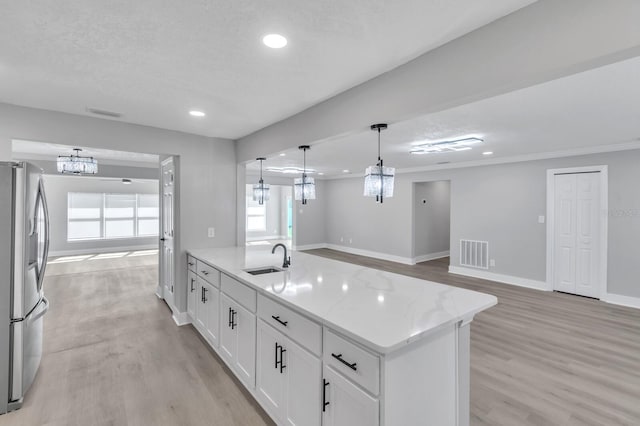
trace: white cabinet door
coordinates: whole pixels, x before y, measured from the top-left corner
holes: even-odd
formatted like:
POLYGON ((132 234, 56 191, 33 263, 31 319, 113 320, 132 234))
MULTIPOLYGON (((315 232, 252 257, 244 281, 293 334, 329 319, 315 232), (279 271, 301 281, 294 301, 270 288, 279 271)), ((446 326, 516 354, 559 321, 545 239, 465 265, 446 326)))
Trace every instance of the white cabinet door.
POLYGON ((324 380, 324 401, 325 405, 323 415, 323 426, 379 426, 379 405, 378 400, 372 397, 335 371, 330 367, 325 366, 323 370, 324 380))
POLYGON ((321 360, 289 339, 285 343, 285 351, 284 359, 286 374, 285 421, 287 425, 296 426, 321 426, 321 360))
POLYGON ((221 294, 220 315, 220 353, 222 357, 226 359, 232 366, 235 362, 237 354, 237 331, 232 320, 233 312, 236 305, 229 297, 223 293, 221 294))
POLYGON ((286 368, 280 365, 282 355, 282 346, 285 340, 283 335, 259 319, 257 324, 256 391, 257 397, 262 402, 269 413, 277 419, 281 419, 284 411, 283 406, 285 398, 285 377, 284 375, 286 368))
POLYGON ((205 317, 205 337, 213 347, 218 347, 219 341, 219 305, 220 301, 219 296, 219 290, 207 282, 203 280, 203 307, 206 312, 205 317))
POLYGON ((196 276, 196 299, 195 326, 201 334, 201 335, 205 336, 208 322, 208 310, 206 305, 204 302, 204 290, 206 283, 202 278, 196 276))
POLYGON ((187 307, 188 315, 194 323, 196 319, 196 310, 198 298, 197 297, 198 292, 196 275, 193 271, 188 271, 188 283, 187 281, 188 288, 188 292, 187 307))
POLYGON ((235 362, 236 371, 242 380, 253 389, 255 385, 256 351, 256 316, 245 308, 239 305, 234 303, 232 314, 232 325, 237 333, 237 346, 235 362))

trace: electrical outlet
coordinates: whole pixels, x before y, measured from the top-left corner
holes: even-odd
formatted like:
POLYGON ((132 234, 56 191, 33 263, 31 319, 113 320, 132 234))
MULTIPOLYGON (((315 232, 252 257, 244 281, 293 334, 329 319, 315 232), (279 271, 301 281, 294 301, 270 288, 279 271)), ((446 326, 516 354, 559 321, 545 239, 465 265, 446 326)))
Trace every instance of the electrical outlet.
POLYGON ((495 259, 490 259, 489 264, 490 267, 495 267, 495 259))
POLYGON ((341 235, 340 240, 341 243, 344 242, 344 236, 343 238, 341 235))
POLYGON ((349 238, 349 244, 352 244, 352 238, 349 238))
POLYGON ((545 222, 545 216, 541 215, 539 216, 538 217, 538 223, 540 224, 544 224, 545 222))
POLYGON ((214 238, 215 236, 215 228, 211 227, 209 227, 208 230, 208 238, 214 238))

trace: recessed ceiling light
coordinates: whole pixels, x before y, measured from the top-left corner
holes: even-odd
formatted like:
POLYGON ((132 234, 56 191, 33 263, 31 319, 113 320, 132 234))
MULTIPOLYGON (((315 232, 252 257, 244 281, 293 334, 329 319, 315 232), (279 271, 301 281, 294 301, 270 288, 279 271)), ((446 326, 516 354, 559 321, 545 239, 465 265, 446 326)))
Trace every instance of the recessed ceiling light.
POLYGON ((263 43, 268 47, 276 49, 282 48, 287 45, 287 39, 283 36, 279 34, 268 34, 263 37, 263 43))
POLYGON ((347 169, 344 169, 343 172, 344 173, 348 173, 351 172, 347 169))
POLYGON ((282 157, 286 156, 286 153, 281 153, 278 155, 282 157))
POLYGON ((323 172, 319 172, 318 175, 324 175, 324 173, 323 172))
POLYGON ((189 113, 191 116, 198 117, 204 117, 206 114, 204 112, 196 110, 190 110, 189 113))
POLYGON ((486 151, 481 154, 488 156, 489 155, 493 155, 493 152, 491 151, 486 151))

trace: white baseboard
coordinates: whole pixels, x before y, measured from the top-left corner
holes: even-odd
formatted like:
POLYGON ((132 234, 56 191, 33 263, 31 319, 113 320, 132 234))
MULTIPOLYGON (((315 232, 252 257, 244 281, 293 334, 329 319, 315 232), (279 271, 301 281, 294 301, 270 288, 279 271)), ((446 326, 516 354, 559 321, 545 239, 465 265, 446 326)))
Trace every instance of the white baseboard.
POLYGON ((545 291, 548 291, 546 282, 495 273, 483 270, 479 270, 463 267, 453 266, 449 266, 449 272, 455 274, 477 278, 514 285, 522 287, 545 291))
POLYGON ((640 298, 636 297, 607 293, 602 300, 608 303, 640 309, 640 298))
POLYGON ((158 298, 162 300, 163 300, 163 291, 161 286, 157 286, 156 288, 156 292, 155 293, 158 298))
POLYGON ((133 251, 144 250, 157 249, 159 245, 155 244, 148 245, 114 247, 96 248, 69 250, 51 251, 47 254, 51 257, 93 254, 111 253, 126 251, 133 251))
POLYGON ((266 235, 268 236, 263 236, 259 237, 255 236, 251 237, 247 236, 246 239, 247 242, 257 241, 268 240, 281 240, 289 238, 287 236, 279 235, 266 235))
POLYGON ((327 248, 352 254, 364 256, 373 258, 395 262, 410 265, 414 264, 413 258, 402 257, 384 253, 371 251, 367 250, 344 246, 331 244, 326 244, 326 248, 327 248))
POLYGON ((192 322, 187 312, 177 312, 172 315, 172 317, 175 323, 179 326, 183 326, 191 323, 192 322))
POLYGON ((327 248, 327 244, 325 243, 319 243, 317 244, 312 244, 297 246, 294 247, 294 250, 298 251, 311 250, 316 249, 327 248))
POLYGON ((445 251, 418 256, 414 258, 413 259, 413 264, 442 258, 450 256, 450 251, 446 250, 448 251, 445 251))

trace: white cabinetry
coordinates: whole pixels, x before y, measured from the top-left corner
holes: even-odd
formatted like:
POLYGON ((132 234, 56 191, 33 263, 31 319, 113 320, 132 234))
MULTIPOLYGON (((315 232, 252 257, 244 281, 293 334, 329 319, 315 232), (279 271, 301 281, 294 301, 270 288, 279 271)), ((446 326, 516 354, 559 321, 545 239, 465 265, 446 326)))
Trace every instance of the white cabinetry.
POLYGON ((198 298, 197 297, 198 293, 197 284, 197 277, 195 272, 189 270, 187 280, 188 291, 187 306, 187 310, 190 320, 195 323, 196 319, 196 310, 198 302, 198 298))
POLYGON ((197 283, 199 302, 196 311, 196 327, 200 332, 208 341, 213 347, 217 347, 219 342, 218 340, 219 334, 219 290, 211 284, 198 276, 197 283))
POLYGON ((321 360, 263 321, 258 319, 257 334, 257 359, 256 392, 258 399, 269 413, 281 424, 304 426, 316 426, 321 424, 321 360))
POLYGON ((244 381, 246 385, 253 389, 255 385, 256 339, 256 316, 248 310, 234 301, 222 292, 220 307, 220 354, 235 371, 239 378, 244 381))
POLYGON ((379 426, 379 405, 378 400, 369 395, 369 394, 333 370, 333 368, 325 365, 323 372, 324 379, 323 402, 323 426, 379 426))

